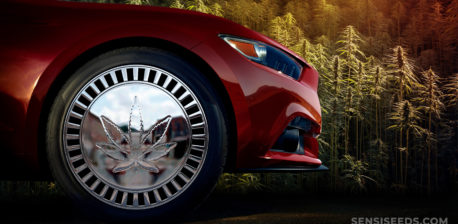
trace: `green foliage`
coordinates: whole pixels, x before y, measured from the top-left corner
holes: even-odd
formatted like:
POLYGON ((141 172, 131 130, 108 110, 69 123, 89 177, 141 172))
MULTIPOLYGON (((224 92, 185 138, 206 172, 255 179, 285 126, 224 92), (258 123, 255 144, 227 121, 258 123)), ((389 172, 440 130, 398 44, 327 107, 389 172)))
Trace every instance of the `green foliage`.
POLYGON ((218 181, 217 188, 216 186, 217 191, 226 192, 238 192, 247 193, 264 189, 265 185, 261 183, 260 174, 243 173, 245 174, 237 174, 223 173, 223 174, 218 181))
POLYGON ((388 129, 411 130, 416 134, 420 136, 423 131, 422 129, 418 124, 419 119, 420 121, 420 114, 418 110, 418 108, 416 108, 407 100, 402 100, 404 101, 397 102, 394 106, 394 110, 390 115, 390 119, 395 121, 393 125, 389 126, 388 129))
POLYGON ((272 37, 279 42, 288 47, 290 47, 299 42, 303 36, 302 31, 297 25, 296 20, 291 13, 287 13, 283 16, 277 16, 270 22, 267 34, 272 37))
POLYGON ((368 168, 368 163, 360 160, 357 160, 353 157, 349 155, 344 155, 342 159, 343 167, 347 167, 343 169, 343 178, 348 181, 346 183, 350 190, 354 192, 358 192, 361 191, 366 190, 366 186, 368 182, 372 182, 376 183, 376 181, 370 177, 365 174, 368 172, 367 166, 368 168))
POLYGON ((172 8, 183 9, 185 8, 185 5, 180 2, 182 1, 178 0, 174 0, 170 6, 168 7, 172 8))
POLYGON ((204 0, 189 0, 191 1, 186 1, 186 9, 191 10, 192 10, 204 13, 210 13, 211 11, 210 7, 206 6, 206 3, 205 5, 204 0))
POLYGON ((60 196, 64 194, 54 182, 40 181, 0 181, 0 197, 4 199, 10 198, 12 199, 16 199, 23 196, 27 197, 34 196, 60 196))
POLYGON ((445 101, 447 102, 447 106, 453 107, 454 106, 458 106, 458 73, 455 73, 454 75, 449 78, 448 83, 444 85, 444 89, 445 93, 443 96, 445 97, 445 101))
POLYGON ((398 101, 403 101, 405 95, 411 93, 414 85, 419 83, 416 75, 414 74, 413 69, 414 66, 412 60, 408 58, 406 50, 401 46, 397 46, 392 49, 392 53, 388 55, 387 60, 388 64, 387 67, 389 76, 394 85, 396 85, 399 92, 395 94, 398 96, 398 101))
POLYGON ((128 4, 139 5, 144 5, 149 4, 149 2, 145 0, 126 0, 127 5, 128 4))
POLYGON ((442 112, 444 108, 444 105, 442 101, 442 97, 443 93, 439 88, 439 77, 431 68, 421 73, 423 84, 418 86, 419 90, 418 91, 418 97, 414 98, 419 102, 420 106, 419 109, 427 113, 431 113, 435 118, 440 118, 442 112))
POLYGON ((213 3, 210 7, 210 14, 217 16, 223 17, 223 10, 220 4, 216 3, 213 3))

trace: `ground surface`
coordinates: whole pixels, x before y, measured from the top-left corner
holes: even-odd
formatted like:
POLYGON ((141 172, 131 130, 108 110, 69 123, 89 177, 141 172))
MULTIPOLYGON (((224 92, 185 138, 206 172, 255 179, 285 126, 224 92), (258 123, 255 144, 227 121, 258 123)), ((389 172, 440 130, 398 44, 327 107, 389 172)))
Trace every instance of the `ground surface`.
MULTIPOLYGON (((282 195, 265 193, 251 194, 219 194, 212 194, 202 206, 185 219, 182 223, 260 223, 264 224, 273 223, 351 223, 351 217, 448 217, 448 223, 458 223, 458 205, 456 197, 444 196, 429 197, 415 196, 403 196, 353 197, 343 196, 335 197, 320 195, 309 196, 293 194, 282 195)), ((103 221, 95 221, 82 215, 65 196, 58 194, 56 195, 17 195, 9 197, 0 198, 0 209, 4 223, 103 223, 103 221)))

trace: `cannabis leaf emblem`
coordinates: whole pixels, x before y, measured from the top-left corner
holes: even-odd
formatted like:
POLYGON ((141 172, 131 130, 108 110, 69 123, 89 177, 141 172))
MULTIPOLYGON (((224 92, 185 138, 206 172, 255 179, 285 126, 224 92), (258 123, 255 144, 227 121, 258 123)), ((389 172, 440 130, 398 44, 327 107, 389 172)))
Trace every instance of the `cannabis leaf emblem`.
POLYGON ((134 102, 131 107, 127 133, 126 133, 112 121, 103 115, 99 117, 105 133, 109 142, 100 142, 96 143, 96 147, 105 153, 109 157, 119 162, 117 164, 112 170, 113 173, 117 173, 128 170, 134 167, 140 167, 148 171, 155 173, 159 173, 159 169, 154 162, 167 155, 170 151, 176 147, 177 143, 175 142, 166 142, 166 133, 171 122, 171 116, 169 115, 159 120, 146 131, 144 131, 143 122, 141 114, 141 107, 138 102, 137 97, 135 95, 134 102), (158 137, 156 141, 154 140, 158 137))

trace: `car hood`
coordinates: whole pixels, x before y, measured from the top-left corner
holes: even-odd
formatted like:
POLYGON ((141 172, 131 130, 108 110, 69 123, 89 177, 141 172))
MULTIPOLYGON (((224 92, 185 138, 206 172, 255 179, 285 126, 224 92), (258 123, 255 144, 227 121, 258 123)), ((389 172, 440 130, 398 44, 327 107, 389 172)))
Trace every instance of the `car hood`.
POLYGON ((250 39, 261 41, 276 47, 288 53, 304 63, 307 63, 298 55, 277 42, 264 35, 226 19, 219 17, 194 11, 163 7, 159 7, 140 5, 93 3, 75 2, 48 0, 42 1, 24 0, 14 1, 8 0, 0 4, 4 5, 2 12, 3 16, 7 16, 12 13, 16 14, 21 13, 22 22, 30 22, 36 24, 55 26, 71 26, 77 23, 83 24, 88 23, 95 24, 99 23, 101 27, 119 26, 123 26, 127 27, 142 24, 151 24, 150 28, 156 32, 163 32, 161 28, 158 24, 165 26, 172 26, 179 31, 181 30, 183 35, 188 35, 190 41, 186 47, 190 48, 206 40, 201 37, 213 38, 220 34, 228 34, 250 39))

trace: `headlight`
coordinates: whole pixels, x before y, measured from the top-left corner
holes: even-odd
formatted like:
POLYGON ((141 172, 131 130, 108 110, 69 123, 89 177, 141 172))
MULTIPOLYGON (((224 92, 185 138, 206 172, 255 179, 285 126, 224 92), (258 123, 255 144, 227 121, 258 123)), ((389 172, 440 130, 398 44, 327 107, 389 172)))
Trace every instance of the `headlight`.
POLYGON ((297 80, 299 78, 303 68, 303 66, 290 56, 286 53, 281 50, 266 44, 258 41, 250 40, 245 39, 227 35, 220 35, 221 38, 232 47, 244 56, 250 60, 276 70, 297 80))

